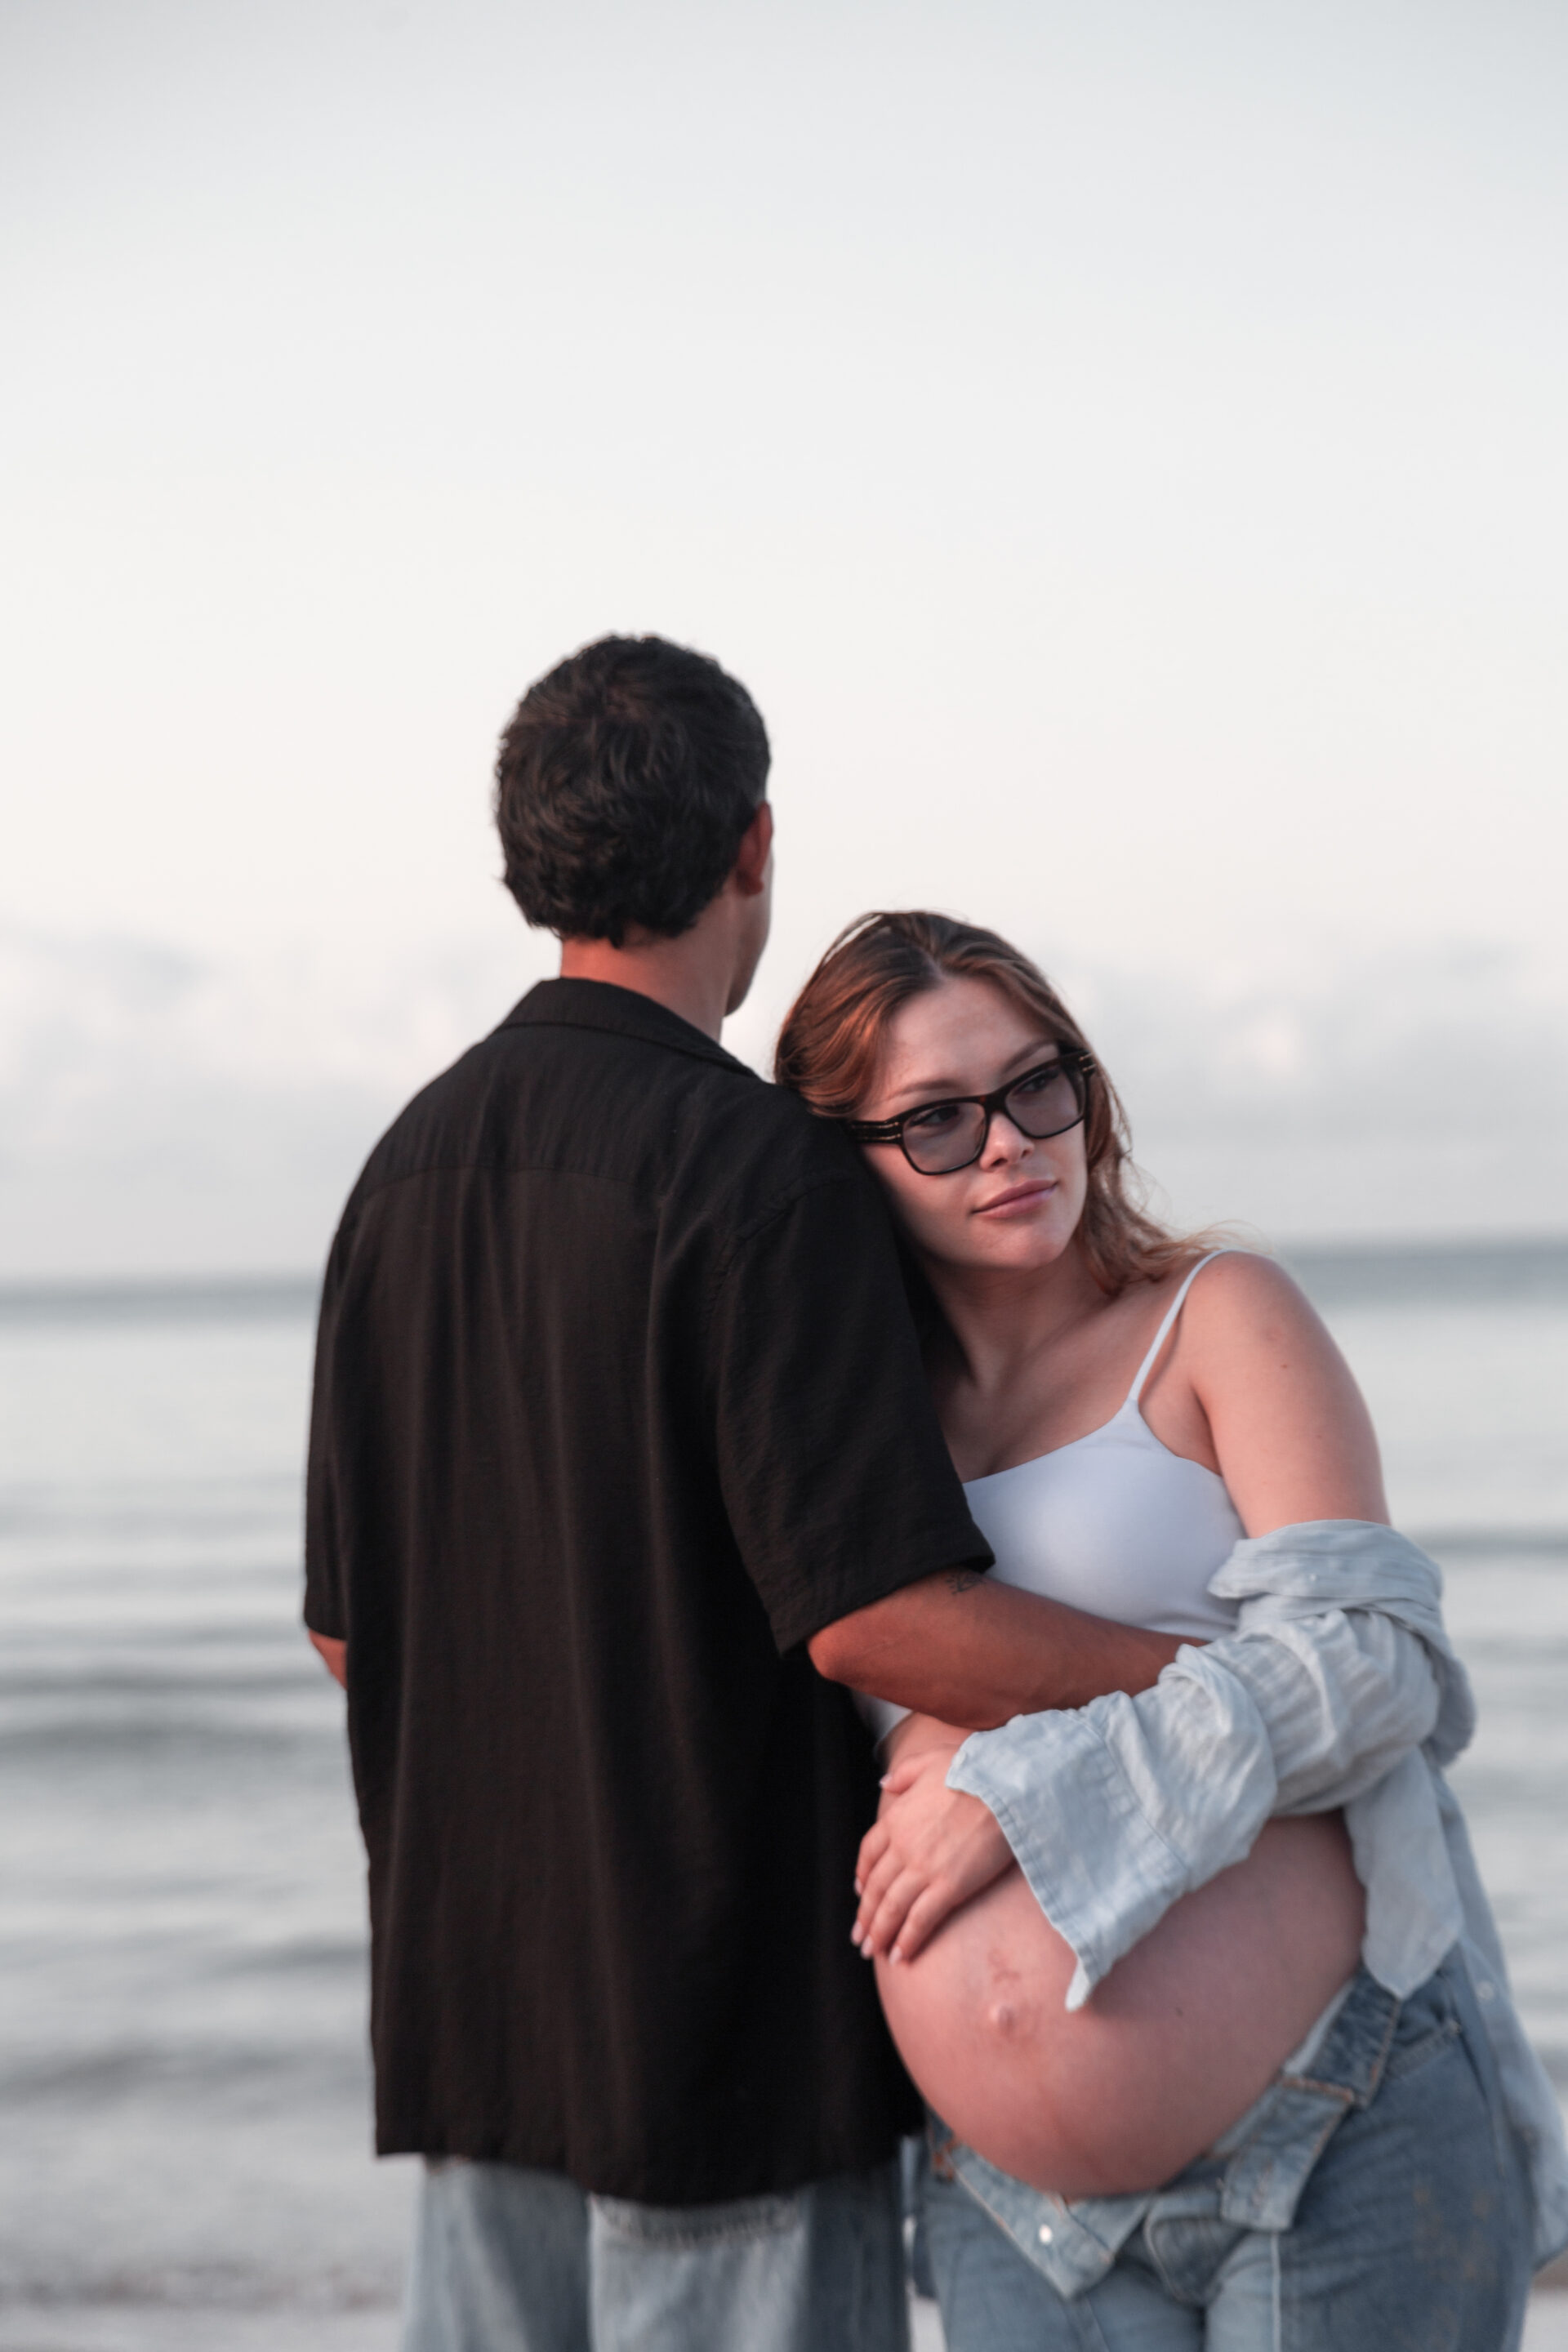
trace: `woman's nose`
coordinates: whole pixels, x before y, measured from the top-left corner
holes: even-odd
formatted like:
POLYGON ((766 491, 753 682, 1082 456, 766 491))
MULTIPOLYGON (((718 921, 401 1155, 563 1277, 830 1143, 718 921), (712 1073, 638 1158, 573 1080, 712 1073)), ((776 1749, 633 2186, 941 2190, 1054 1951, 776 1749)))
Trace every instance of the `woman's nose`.
POLYGON ((981 1162, 983 1166, 1006 1166, 1026 1155, 1033 1148, 1032 1141, 1001 1110, 993 1114, 981 1162))

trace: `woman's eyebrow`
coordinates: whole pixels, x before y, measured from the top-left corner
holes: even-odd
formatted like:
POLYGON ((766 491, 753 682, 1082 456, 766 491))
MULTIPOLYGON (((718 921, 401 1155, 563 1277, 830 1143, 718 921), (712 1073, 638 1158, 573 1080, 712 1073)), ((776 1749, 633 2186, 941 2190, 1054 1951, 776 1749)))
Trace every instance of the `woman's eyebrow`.
MULTIPOLYGON (((894 1104, 903 1103, 907 1098, 910 1103, 932 1102, 963 1095, 967 1090, 961 1079, 947 1077, 914 1079, 896 1090, 889 1099, 894 1104)), ((888 1115, 897 1115, 892 1110, 888 1115)))
POLYGON ((1005 1071, 1039 1066, 1042 1063, 1054 1057, 1059 1057, 1063 1042, 1056 1037, 1044 1036, 1024 1048, 1004 1066, 1005 1071))

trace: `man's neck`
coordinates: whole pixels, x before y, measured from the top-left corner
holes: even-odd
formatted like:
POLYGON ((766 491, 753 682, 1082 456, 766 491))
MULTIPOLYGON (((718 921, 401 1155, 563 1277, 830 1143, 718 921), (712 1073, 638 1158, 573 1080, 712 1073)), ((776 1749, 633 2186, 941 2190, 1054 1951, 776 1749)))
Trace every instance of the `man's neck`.
POLYGON ((605 940, 568 939, 563 941, 560 977, 608 982, 646 996, 661 1004, 717 1042, 720 1038, 734 976, 728 959, 715 957, 712 941, 700 936, 701 925, 676 939, 654 939, 616 948, 605 940))

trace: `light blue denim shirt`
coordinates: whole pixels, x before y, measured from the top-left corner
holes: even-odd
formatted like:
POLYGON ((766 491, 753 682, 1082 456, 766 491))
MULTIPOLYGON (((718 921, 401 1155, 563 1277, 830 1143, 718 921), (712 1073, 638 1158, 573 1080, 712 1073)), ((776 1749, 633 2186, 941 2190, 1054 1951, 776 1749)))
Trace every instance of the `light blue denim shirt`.
POLYGON ((1078 1958, 1066 2004, 1074 2009, 1179 1898, 1246 1856, 1269 1816, 1342 1809, 1368 1905, 1363 1958, 1370 1973, 1398 1997, 1413 1991, 1458 1944, 1489 2027, 1510 2122, 1523 2146, 1535 2203, 1538 2262, 1568 2245, 1568 2157, 1557 2100, 1513 2010, 1502 1954, 1460 1811, 1441 1770, 1469 1743, 1476 1717, 1468 1679, 1443 1631, 1439 1569, 1406 1538, 1369 1522, 1310 1521, 1239 1542, 1208 1585, 1211 1594, 1239 1603, 1236 1631, 1204 1647, 1184 1646, 1151 1691, 1100 1698, 1083 1709, 1023 1716, 965 1741, 950 1766, 947 1785, 977 1797, 995 1816, 1041 1908, 1078 1958))

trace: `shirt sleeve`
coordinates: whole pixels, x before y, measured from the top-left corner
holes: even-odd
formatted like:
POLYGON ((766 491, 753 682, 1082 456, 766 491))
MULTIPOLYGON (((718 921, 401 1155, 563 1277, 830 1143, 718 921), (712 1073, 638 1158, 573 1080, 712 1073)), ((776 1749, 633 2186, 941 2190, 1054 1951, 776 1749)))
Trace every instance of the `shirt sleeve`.
POLYGON ((815 1181, 737 1242, 717 1282, 710 1328, 715 1443, 722 1496, 744 1564, 763 1601, 780 1652, 913 1580, 952 1566, 990 1566, 993 1555, 971 1517, 931 1400, 888 1217, 871 1181, 855 1168, 815 1181))
POLYGON ((1271 1814, 1332 1810, 1354 1802, 1415 1756, 1437 1721, 1442 1691, 1427 1644, 1405 1625, 1374 1609, 1331 1608, 1180 1652, 1152 1689, 1134 1696, 1114 1693, 1080 1710, 1021 1717, 997 1730, 972 1736, 952 1759, 948 1785, 979 1798, 994 1813, 1042 1909, 1078 1957, 1067 2006, 1075 2009, 1174 1902, 1246 1856, 1271 1814))
POLYGON ((339 1230, 324 1279, 318 1322, 306 1480, 304 1622, 309 1630, 330 1638, 347 1640, 349 1633, 345 1563, 342 1555, 339 1507, 338 1454, 342 1440, 337 1361, 338 1304, 347 1245, 345 1232, 339 1230))

